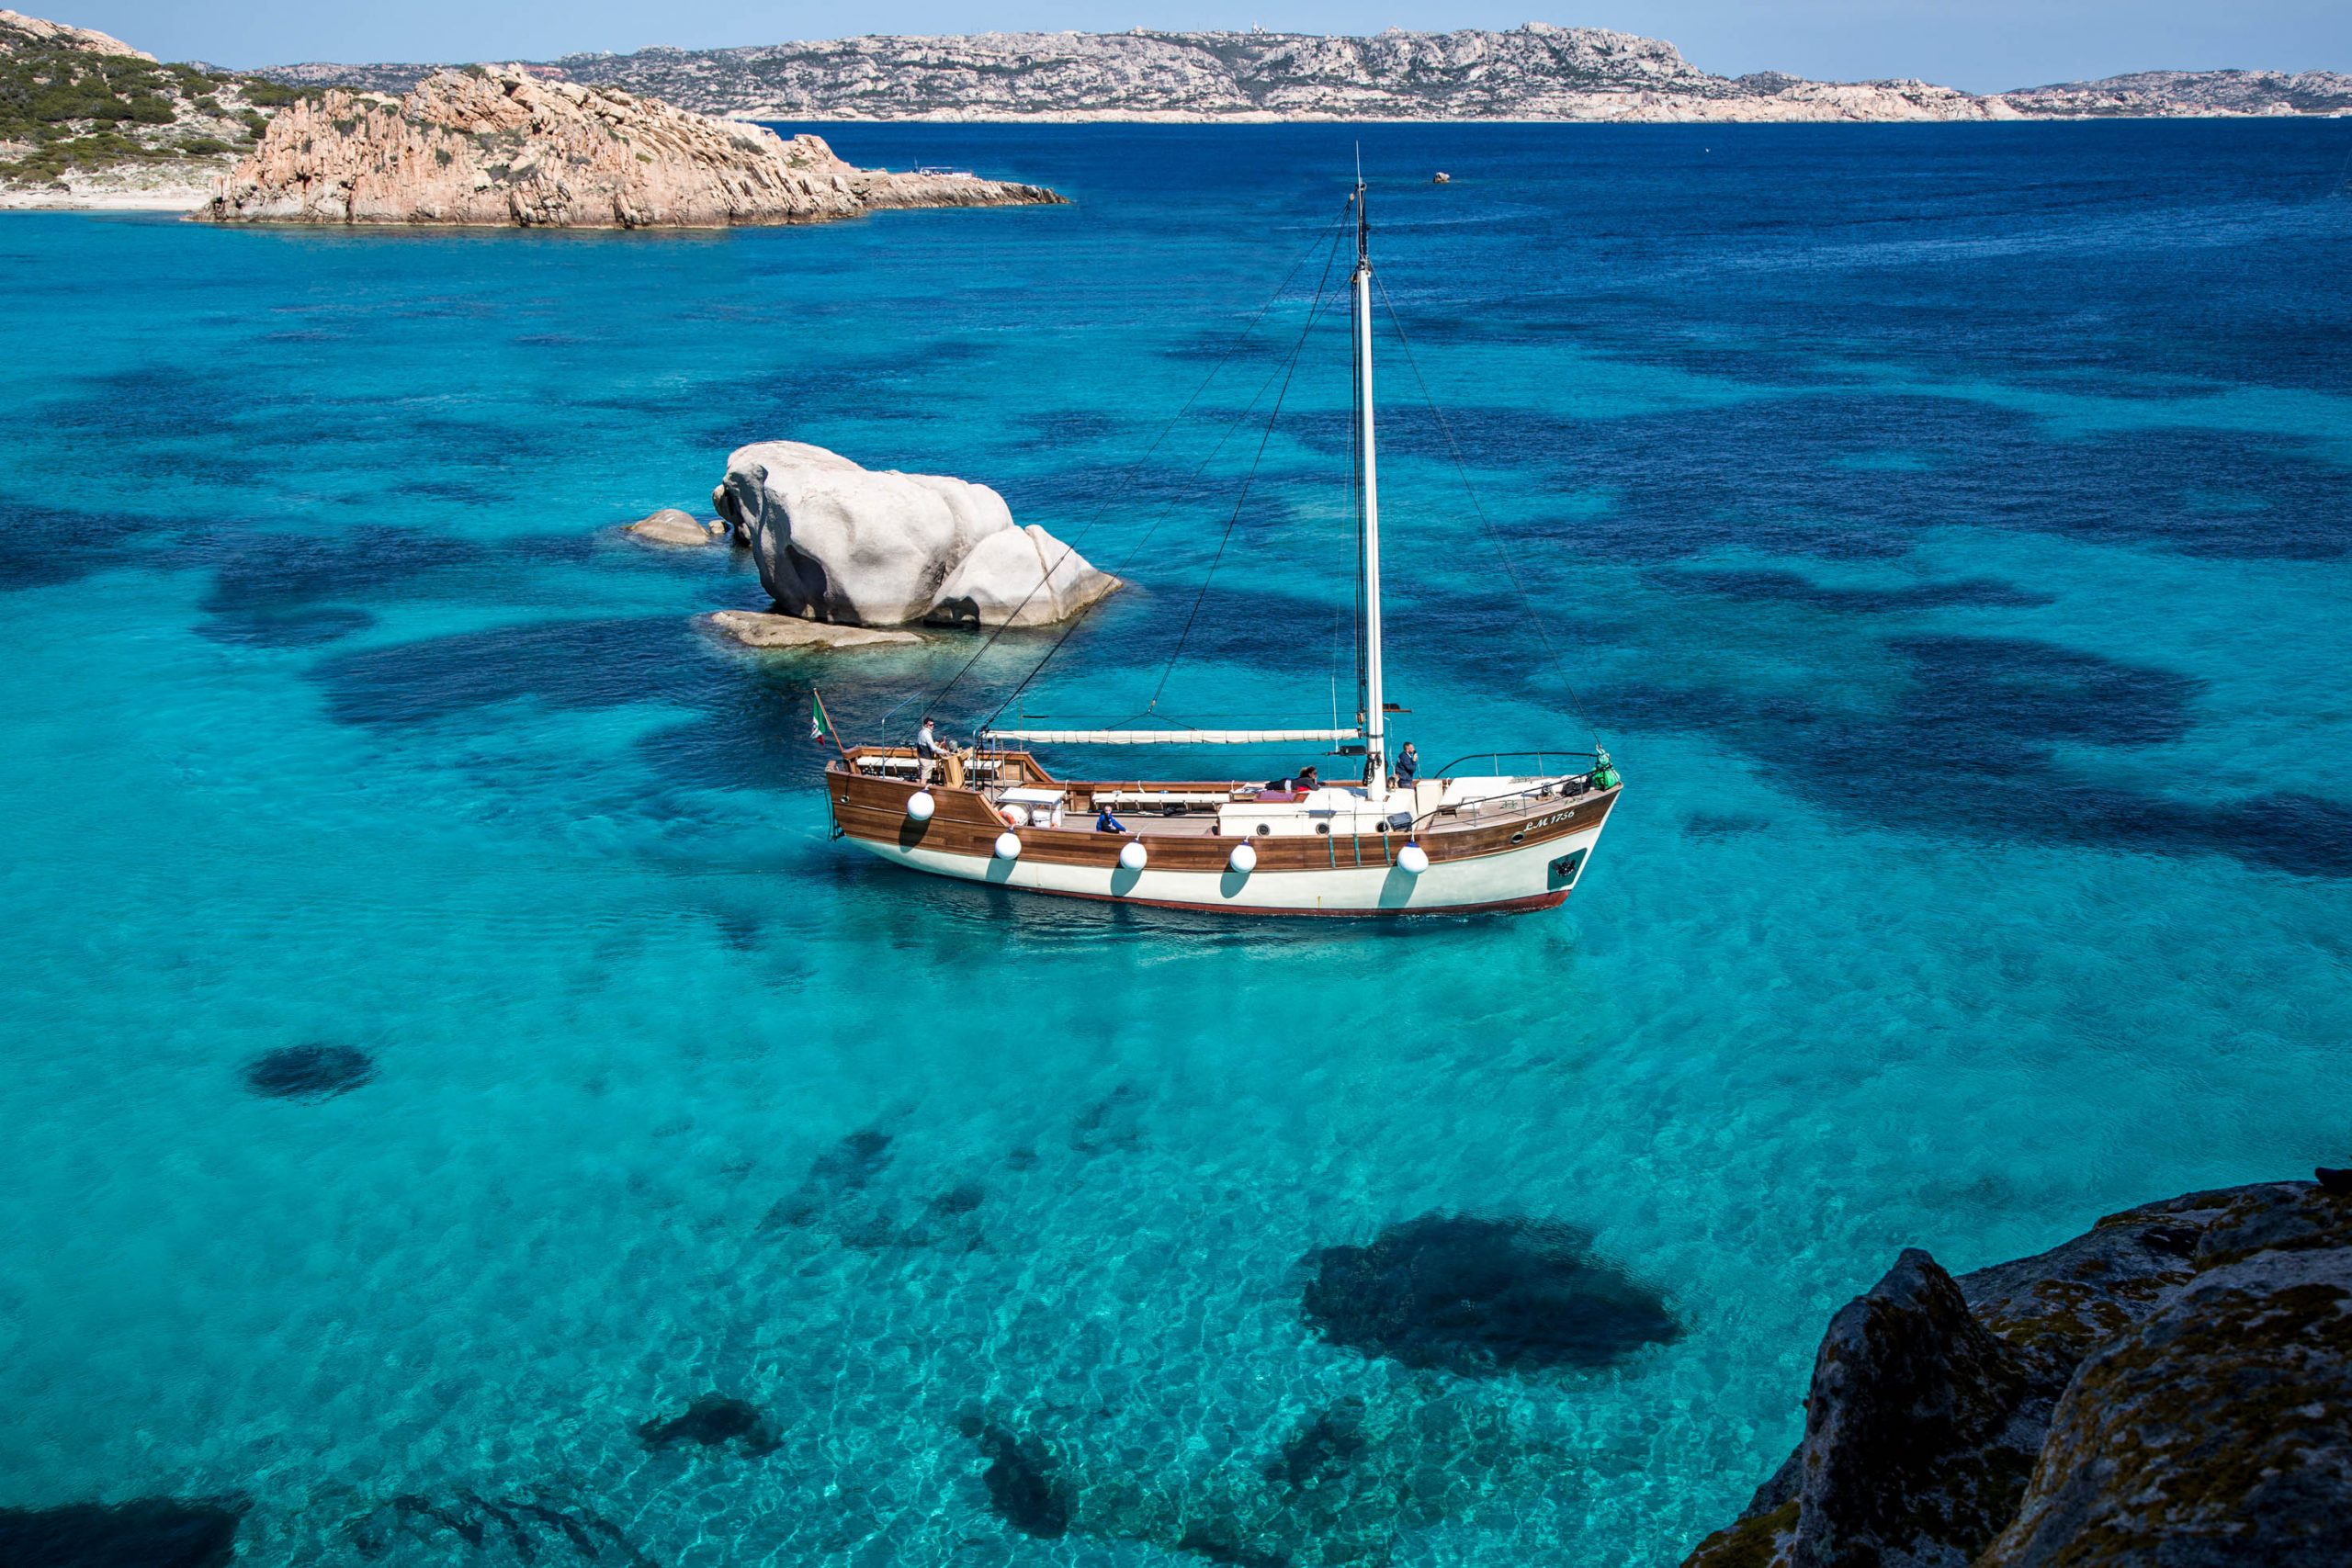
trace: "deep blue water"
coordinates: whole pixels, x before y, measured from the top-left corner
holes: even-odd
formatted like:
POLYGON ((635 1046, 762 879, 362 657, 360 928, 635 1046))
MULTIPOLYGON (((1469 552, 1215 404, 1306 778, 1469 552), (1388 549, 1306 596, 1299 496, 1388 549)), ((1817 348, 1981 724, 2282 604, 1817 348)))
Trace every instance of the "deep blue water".
MULTIPOLYGON (((615 1535, 666 1563, 1673 1562, 1785 1453, 1826 1314, 1916 1243, 1958 1269, 2041 1248, 2133 1201, 2343 1161, 2352 1138, 2352 217, 2342 123, 1955 128, 834 128, 854 161, 958 164, 1057 186, 1075 205, 705 236, 221 232, 165 220, 9 214, 3 221, 0 778, 6 1071, 0 1074, 0 1506, 244 1493, 246 1560, 269 1564, 570 1562, 615 1535), (742 563, 638 550, 613 525, 706 496, 735 444, 792 436, 882 465, 970 476, 1132 578, 1023 698, 1031 711, 1118 716, 1151 694, 1232 508, 1239 438, 1192 475, 1303 327, 1311 260, 1166 442, 1136 460, 1336 213, 1362 140, 1383 282, 1547 633, 1522 608, 1396 349, 1382 360, 1392 683, 1425 754, 1607 740, 1630 787, 1575 901, 1544 917, 1379 929, 1216 928, 909 880, 829 844, 807 724, 812 680, 853 733, 944 682, 973 648, 759 660, 719 651, 689 617, 760 598, 742 563), (1419 1318, 1369 1348, 1307 1303, 1385 1233, 1588 1302, 1599 1326, 1490 1371, 1419 1318), (714 1392, 758 1405, 773 1440, 649 1448, 636 1428, 714 1392), (311 1044, 364 1054, 369 1072, 329 1098, 256 1093, 255 1059, 311 1044)), ((1346 571, 1343 346, 1318 328, 1162 711, 1327 716, 1346 571)), ((993 707, 1043 649, 1008 637, 940 705, 954 728, 993 707)))

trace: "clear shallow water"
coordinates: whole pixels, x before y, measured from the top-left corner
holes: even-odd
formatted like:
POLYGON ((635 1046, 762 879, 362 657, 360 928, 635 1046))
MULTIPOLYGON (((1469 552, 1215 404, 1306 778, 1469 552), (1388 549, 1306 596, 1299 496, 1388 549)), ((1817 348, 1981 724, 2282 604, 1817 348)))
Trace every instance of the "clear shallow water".
MULTIPOLYGON (((2340 1161, 2352 1126, 2346 558, 2352 533, 2352 338, 2340 125, 1923 129, 1366 129, 1385 283, 1631 788, 1577 899, 1554 916, 1398 929, 1221 928, 1036 903, 897 876, 827 844, 807 725, 811 679, 852 730, 952 673, 967 644, 861 660, 744 660, 701 640, 692 613, 760 600, 746 567, 638 551, 605 530, 707 492, 734 444, 779 435, 978 479, 1114 566, 1174 502, 1133 576, 1027 698, 1034 712, 1119 715, 1150 694, 1232 497, 1181 485, 1274 361, 1250 348, 1141 470, 1128 468, 1338 207, 1352 130, 840 129, 844 154, 1045 180, 1077 205, 706 237, 220 233, 165 221, 10 216, 0 479, 6 1067, 0 1077, 0 1506, 244 1491, 246 1557, 267 1563, 512 1561, 505 1529, 390 1531, 395 1499, 537 1498, 667 1562, 1168 1562, 1169 1522, 1247 1517, 1259 1468, 1317 1411, 1364 1402, 1355 1513, 1307 1544, 1326 1562, 1671 1563, 1785 1452, 1823 1317, 1915 1242, 1957 1269, 2038 1248, 2131 1201, 2340 1161), (1431 1211, 1562 1221, 1668 1302, 1683 1333, 1607 1365, 1476 1380, 1321 1343, 1301 1321, 1302 1258, 1431 1211), (1041 1444, 1078 1503, 1071 1534, 1037 1540, 992 1514, 975 1416, 1041 1444), (760 1404, 780 1448, 647 1450, 633 1428, 714 1389, 760 1404), (255 1098, 245 1065, 306 1041, 371 1052, 372 1080, 317 1103, 255 1098)), ((1385 362, 1393 682, 1432 761, 1482 742, 1582 743, 1396 357, 1385 362)), ((1337 339, 1317 340, 1165 707, 1327 713, 1345 396, 1337 339)), ((995 705, 1040 647, 1011 638, 944 707, 958 727, 995 705)), ((1304 318, 1296 284, 1261 331, 1284 344, 1304 318)), ((542 1562, 578 1550, 522 1515, 542 1562)))

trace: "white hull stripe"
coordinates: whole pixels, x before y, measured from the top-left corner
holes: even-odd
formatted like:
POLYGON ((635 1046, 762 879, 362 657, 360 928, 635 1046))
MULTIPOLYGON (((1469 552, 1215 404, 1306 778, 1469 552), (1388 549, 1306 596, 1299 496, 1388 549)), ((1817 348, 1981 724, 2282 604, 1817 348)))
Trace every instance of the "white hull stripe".
POLYGON ((956 854, 854 838, 848 840, 885 860, 933 874, 1038 892, 1214 910, 1357 912, 1432 912, 1540 900, 1571 889, 1602 829, 1596 826, 1545 841, 1471 859, 1434 862, 1418 878, 1394 866, 1266 872, 1136 870, 956 854))

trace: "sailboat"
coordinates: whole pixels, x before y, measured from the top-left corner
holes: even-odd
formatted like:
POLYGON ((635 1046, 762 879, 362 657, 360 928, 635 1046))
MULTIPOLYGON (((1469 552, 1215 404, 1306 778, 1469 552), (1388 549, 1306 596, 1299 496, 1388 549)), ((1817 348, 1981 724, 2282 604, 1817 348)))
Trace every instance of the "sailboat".
POLYGON ((859 849, 913 870, 1038 894, 1204 912, 1278 916, 1374 916, 1522 911, 1556 908, 1576 888, 1623 786, 1606 751, 1480 752, 1429 773, 1398 777, 1388 754, 1389 719, 1402 710, 1385 697, 1369 226, 1361 175, 1351 198, 1356 244, 1351 277, 1359 595, 1359 704, 1353 727, 1229 729, 983 728, 969 752, 926 758, 909 746, 839 744, 824 773, 833 833, 859 849), (1051 770, 1035 746, 1295 746, 1321 742, 1362 773, 1351 782, 1076 778, 1051 770))

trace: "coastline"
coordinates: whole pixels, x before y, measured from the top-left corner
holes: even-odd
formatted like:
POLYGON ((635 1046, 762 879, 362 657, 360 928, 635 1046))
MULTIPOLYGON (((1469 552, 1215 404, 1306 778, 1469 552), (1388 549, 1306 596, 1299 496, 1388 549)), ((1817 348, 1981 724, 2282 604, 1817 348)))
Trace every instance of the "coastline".
MULTIPOLYGON (((731 122, 769 126, 1061 126, 1273 127, 1310 125, 1441 128, 1464 126, 1645 128, 1684 125, 1729 130, 1748 126, 1847 128, 1901 126, 2083 125, 2176 123, 2185 119, 2212 121, 2346 120, 2351 114, 2293 116, 2234 114, 2079 116, 2017 115, 1996 118, 1683 119, 1629 117, 1592 119, 1549 118, 1363 118, 1278 114, 1204 115, 1154 111, 1001 116, 945 111, 917 116, 798 115, 763 110, 717 116, 731 122)), ((71 188, 0 187, 0 212, 79 212, 96 214, 198 214, 220 193, 220 174, 209 174, 202 183, 108 186, 107 176, 138 171, 136 167, 82 172, 93 183, 71 188)), ((398 232, 424 228, 503 230, 511 223, 359 222, 341 226, 398 232)), ((673 223, 660 227, 707 233, 745 226, 740 223, 673 223)), ((812 218, 764 220, 761 226, 793 227, 829 220, 812 218)))
MULTIPOLYGON (((732 122, 770 126, 973 126, 1272 127, 1310 125, 1441 128, 1462 126, 1652 128, 1684 125, 1729 130, 1748 126, 1847 128, 1903 126, 2084 125, 2176 123, 2184 120, 2258 122, 2352 119, 2352 113, 2296 116, 2240 114, 2075 116, 2022 114, 1992 118, 1690 119, 1628 117, 1586 119, 1556 118, 1366 118, 1282 114, 1204 115, 1156 111, 1006 116, 945 111, 915 116, 802 115, 763 109, 717 117, 732 122)), ((202 184, 109 187, 96 184, 77 188, 0 188, 0 212, 172 213, 194 216, 218 195, 219 177, 209 175, 202 184)), ((510 223, 355 223, 346 227, 403 231, 420 228, 510 228, 510 223)), ((662 225, 695 231, 717 231, 743 225, 736 222, 662 225)), ((763 226, 798 226, 826 219, 766 219, 763 226)), ((88 171, 99 182, 118 171, 88 171)))
POLYGON ((200 191, 107 192, 77 192, 0 191, 0 211, 75 211, 103 213, 158 212, 193 213, 211 198, 209 188, 200 191))
POLYGON ((947 110, 893 116, 786 112, 772 106, 751 110, 731 110, 716 117, 750 123, 892 125, 921 124, 1036 125, 1040 124, 1298 125, 1411 126, 1432 127, 1472 125, 1559 126, 1886 126, 2047 124, 2105 124, 2120 122, 2238 121, 2316 121, 2352 119, 2352 111, 2288 115, 2230 113, 2106 115, 2016 114, 1973 117, 1720 117, 1617 115, 1589 117, 1420 117, 1340 116, 1261 112, 1219 115, 1169 111, 1121 111, 1008 115, 947 110))

